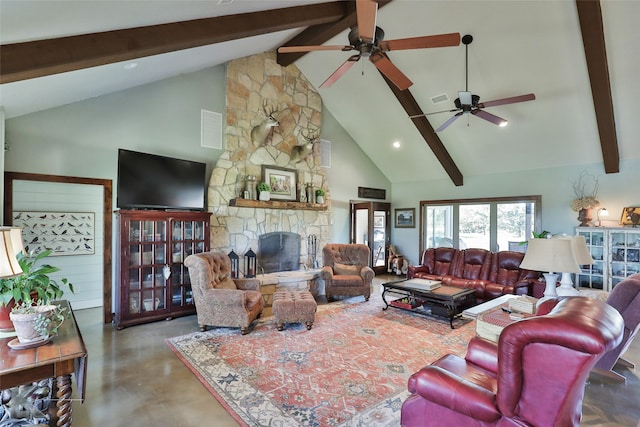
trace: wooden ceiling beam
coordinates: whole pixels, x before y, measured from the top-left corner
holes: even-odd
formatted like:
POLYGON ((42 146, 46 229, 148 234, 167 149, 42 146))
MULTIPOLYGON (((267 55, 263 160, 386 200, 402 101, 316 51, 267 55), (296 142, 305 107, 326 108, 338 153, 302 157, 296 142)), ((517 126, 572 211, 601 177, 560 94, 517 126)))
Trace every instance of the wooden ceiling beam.
MULTIPOLYGON (((463 177, 460 171, 428 120, 425 116, 411 118, 413 123, 444 169, 452 181, 457 186, 463 186, 463 177)), ((401 90, 383 74, 379 73, 383 78, 401 105, 409 116, 418 116, 424 114, 409 89, 401 90)))
POLYGON ((0 83, 7 83, 144 57, 290 29, 336 22, 344 18, 345 6, 341 1, 329 3, 325 3, 201 19, 58 38, 10 44, 0 46, 0 83))
POLYGON ((590 82, 605 171, 607 173, 618 173, 620 160, 617 139, 615 121, 606 51, 601 9, 599 0, 576 0, 576 4, 578 13, 590 82))

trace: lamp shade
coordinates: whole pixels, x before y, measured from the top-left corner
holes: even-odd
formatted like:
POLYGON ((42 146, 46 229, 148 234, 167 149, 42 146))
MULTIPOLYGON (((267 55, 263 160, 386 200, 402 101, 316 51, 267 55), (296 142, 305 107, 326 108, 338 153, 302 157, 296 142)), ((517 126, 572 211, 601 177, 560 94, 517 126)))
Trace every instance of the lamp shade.
MULTIPOLYGON (((12 230, 16 230, 9 227, 2 227, 0 230, 0 277, 5 278, 14 277, 23 273, 16 257, 16 252, 13 246, 12 237, 17 236, 15 231, 12 236, 12 230)), ((21 237, 20 233, 20 248, 22 248, 21 237)), ((19 233, 21 229, 17 229, 19 233)))
POLYGON ((527 249, 523 260, 520 265, 521 268, 531 270, 545 272, 558 272, 579 273, 581 270, 573 250, 573 243, 572 238, 564 238, 529 239, 527 249))

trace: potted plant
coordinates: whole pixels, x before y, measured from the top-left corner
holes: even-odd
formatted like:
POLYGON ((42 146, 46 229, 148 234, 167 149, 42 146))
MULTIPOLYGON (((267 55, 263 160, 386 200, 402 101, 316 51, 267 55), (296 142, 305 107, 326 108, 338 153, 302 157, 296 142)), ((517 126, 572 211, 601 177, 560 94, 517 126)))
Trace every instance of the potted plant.
MULTIPOLYGON (((23 273, 15 277, 0 279, 0 307, 6 312, 5 316, 7 317, 11 307, 18 302, 35 300, 42 304, 49 304, 50 301, 61 298, 64 293, 63 287, 65 286, 74 294, 73 285, 65 278, 58 280, 53 279, 48 275, 60 271, 60 268, 47 264, 40 264, 40 261, 50 255, 51 251, 47 250, 40 253, 34 256, 28 256, 21 252, 16 256, 23 273)), ((4 330, 11 330, 11 327, 5 327, 4 330)))
POLYGON ((315 190, 316 198, 316 202, 320 204, 323 204, 324 202, 325 191, 323 188, 319 188, 315 190))
POLYGON ((66 308, 50 304, 34 304, 30 298, 17 304, 11 309, 10 318, 14 325, 17 337, 20 344, 24 345, 43 344, 58 333, 58 330, 66 318, 66 308))
POLYGON ((269 184, 265 182, 262 182, 257 185, 257 189, 259 196, 259 200, 263 201, 267 201, 270 200, 270 194, 271 188, 269 184))

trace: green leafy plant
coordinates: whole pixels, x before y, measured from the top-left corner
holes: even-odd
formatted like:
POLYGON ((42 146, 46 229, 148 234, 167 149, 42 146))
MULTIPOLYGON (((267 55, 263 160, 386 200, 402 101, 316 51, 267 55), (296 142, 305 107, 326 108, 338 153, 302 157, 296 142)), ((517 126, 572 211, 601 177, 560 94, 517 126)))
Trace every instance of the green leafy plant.
POLYGON ((64 293, 63 287, 67 287, 72 293, 75 293, 73 286, 65 277, 58 281, 53 279, 48 275, 60 271, 60 267, 55 267, 49 264, 42 264, 38 265, 42 259, 50 255, 52 251, 48 250, 40 253, 35 256, 28 256, 21 252, 16 256, 23 273, 15 277, 0 279, 0 306, 7 305, 13 298, 16 302, 25 301, 31 301, 32 297, 42 304, 47 304, 51 301, 62 297, 64 293))
POLYGON ((266 191, 271 191, 271 188, 269 184, 265 182, 261 182, 256 187, 259 192, 266 191))
POLYGON ((316 196, 320 196, 324 197, 326 193, 324 189, 320 188, 317 188, 315 194, 316 192, 316 196))
MULTIPOLYGON (((551 234, 546 230, 541 231, 543 232, 538 233, 534 231, 532 231, 532 234, 533 238, 547 238, 548 234, 549 235, 551 234)), ((520 245, 526 245, 527 243, 527 241, 524 241, 520 242, 520 245)))

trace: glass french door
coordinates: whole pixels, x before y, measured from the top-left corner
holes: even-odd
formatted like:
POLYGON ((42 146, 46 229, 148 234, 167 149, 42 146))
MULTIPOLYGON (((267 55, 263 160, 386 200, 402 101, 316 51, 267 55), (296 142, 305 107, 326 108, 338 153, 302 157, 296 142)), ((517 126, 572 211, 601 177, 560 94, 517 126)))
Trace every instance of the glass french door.
POLYGON ((378 275, 386 272, 386 266, 388 255, 388 248, 390 241, 390 227, 391 209, 389 203, 373 202, 351 202, 351 209, 350 242, 364 244, 369 246, 371 255, 370 265, 378 275))

